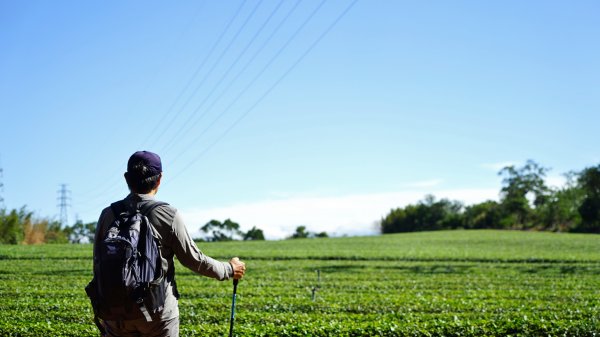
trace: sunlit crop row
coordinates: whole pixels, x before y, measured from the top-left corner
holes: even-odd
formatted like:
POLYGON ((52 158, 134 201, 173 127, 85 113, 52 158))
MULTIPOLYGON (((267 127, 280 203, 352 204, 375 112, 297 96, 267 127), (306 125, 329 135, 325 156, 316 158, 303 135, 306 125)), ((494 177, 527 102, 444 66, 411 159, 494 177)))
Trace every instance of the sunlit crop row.
MULTIPOLYGON (((223 259, 236 254, 247 262, 248 273, 238 287, 235 329, 238 336, 503 336, 509 335, 538 336, 547 335, 592 336, 600 330, 600 237, 593 235, 476 231, 446 232, 391 235, 378 237, 293 240, 272 242, 199 243, 205 253, 223 259)), ((98 336, 83 288, 91 277, 91 246, 47 246, 30 247, 0 246, 0 336, 98 336)), ((227 336, 233 285, 197 276, 177 265, 177 280, 180 291, 181 336, 227 336)))

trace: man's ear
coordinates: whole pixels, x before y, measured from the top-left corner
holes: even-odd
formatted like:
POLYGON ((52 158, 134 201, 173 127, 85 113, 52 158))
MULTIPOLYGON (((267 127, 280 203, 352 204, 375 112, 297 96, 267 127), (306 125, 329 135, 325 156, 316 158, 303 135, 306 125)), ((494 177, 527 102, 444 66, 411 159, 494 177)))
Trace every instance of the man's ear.
POLYGON ((125 172, 124 175, 125 180, 128 187, 130 188, 130 185, 128 179, 128 172, 125 172))

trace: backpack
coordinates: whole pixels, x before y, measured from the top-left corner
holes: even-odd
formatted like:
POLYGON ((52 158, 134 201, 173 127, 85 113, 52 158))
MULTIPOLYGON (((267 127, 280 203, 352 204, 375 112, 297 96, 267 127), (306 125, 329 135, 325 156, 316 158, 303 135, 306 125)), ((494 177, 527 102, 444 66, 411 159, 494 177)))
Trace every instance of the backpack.
POLYGON ((162 260, 159 241, 154 234, 154 229, 147 216, 156 206, 167 205, 163 202, 151 201, 128 205, 126 199, 112 204, 111 206, 115 219, 108 227, 104 233, 100 233, 99 239, 94 246, 94 277, 85 289, 91 301, 94 311, 96 324, 102 329, 98 321, 98 317, 104 320, 128 320, 144 318, 148 321, 152 321, 151 315, 162 309, 165 300, 166 280, 165 273, 162 268, 162 260))

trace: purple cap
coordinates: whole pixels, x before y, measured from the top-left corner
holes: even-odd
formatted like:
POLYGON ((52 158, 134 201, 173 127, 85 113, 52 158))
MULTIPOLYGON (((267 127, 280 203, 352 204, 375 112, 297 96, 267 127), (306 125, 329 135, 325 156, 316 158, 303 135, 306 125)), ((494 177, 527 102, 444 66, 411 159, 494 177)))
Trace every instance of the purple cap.
POLYGON ((146 166, 150 172, 149 176, 159 175, 162 171, 162 166, 160 157, 156 154, 148 151, 138 151, 133 154, 129 159, 127 166, 128 172, 132 172, 133 167, 140 163, 146 166))

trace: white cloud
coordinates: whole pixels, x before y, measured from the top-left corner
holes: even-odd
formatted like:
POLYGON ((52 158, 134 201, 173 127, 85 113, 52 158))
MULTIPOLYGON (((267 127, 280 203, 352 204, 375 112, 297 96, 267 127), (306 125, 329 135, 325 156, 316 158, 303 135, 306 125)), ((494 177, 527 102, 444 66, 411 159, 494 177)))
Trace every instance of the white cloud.
MULTIPOLYGON (((423 191, 412 190, 392 193, 380 193, 337 196, 325 196, 301 197, 266 200, 209 209, 182 209, 181 213, 194 237, 200 235, 199 228, 213 218, 222 221, 228 218, 240 224, 242 230, 246 231, 254 226, 263 230, 267 239, 282 239, 292 234, 298 226, 305 225, 309 231, 318 232, 324 231, 331 235, 372 235, 378 233, 375 223, 387 214, 391 209, 404 206, 422 200, 425 195, 423 191)), ((497 189, 461 189, 459 190, 440 190, 427 192, 439 198, 445 198, 461 201, 468 205, 490 199, 497 199, 497 189)))
POLYGON ((408 187, 419 188, 425 188, 432 187, 440 185, 443 181, 444 180, 438 179, 431 179, 433 180, 421 181, 412 183, 407 185, 408 187))
POLYGON ((567 179, 562 175, 549 175, 544 178, 545 182, 548 187, 556 188, 560 188, 564 187, 567 181, 567 179))
POLYGON ((488 163, 481 164, 481 168, 482 167, 486 169, 492 170, 497 173, 498 172, 504 168, 510 166, 514 166, 518 163, 509 161, 504 161, 506 162, 488 163))

